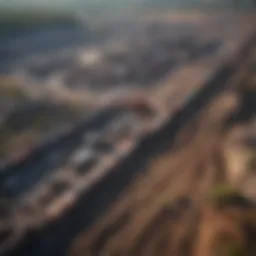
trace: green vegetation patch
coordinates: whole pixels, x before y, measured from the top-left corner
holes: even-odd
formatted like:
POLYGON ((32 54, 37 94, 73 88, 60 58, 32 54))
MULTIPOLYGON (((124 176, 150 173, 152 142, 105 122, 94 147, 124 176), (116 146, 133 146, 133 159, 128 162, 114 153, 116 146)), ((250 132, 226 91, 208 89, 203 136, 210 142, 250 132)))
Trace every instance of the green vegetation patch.
POLYGON ((13 201, 9 200, 11 199, 5 198, 0 198, 0 218, 7 217, 9 216, 11 209, 13 205, 13 201))
POLYGON ((28 96, 24 90, 23 90, 18 81, 14 78, 6 78, 0 77, 0 96, 4 97, 8 97, 14 99, 21 100, 19 99, 23 100, 28 98, 28 96))
POLYGON ((21 152, 26 152, 26 149, 33 147, 49 133, 60 128, 64 125, 71 124, 77 121, 81 116, 83 112, 81 109, 75 108, 65 105, 57 105, 44 102, 36 102, 26 101, 26 104, 21 104, 12 111, 8 115, 3 122, 0 128, 0 158, 5 158, 13 154, 21 152))
POLYGON ((242 196, 238 190, 226 184, 219 184, 210 189, 207 194, 207 199, 216 206, 218 207, 233 206, 247 206, 248 204, 246 199, 242 196))
POLYGON ((38 24, 43 24, 55 22, 64 23, 68 23, 72 22, 76 20, 74 15, 72 11, 70 10, 66 10, 44 9, 39 9, 29 8, 25 9, 25 8, 21 9, 1 8, 0 11, 0 27, 5 26, 11 24, 27 25, 38 24))
POLYGON ((214 255, 217 256, 245 256, 247 255, 245 251, 246 251, 242 244, 237 242, 238 241, 223 241, 215 248, 215 252, 214 255))

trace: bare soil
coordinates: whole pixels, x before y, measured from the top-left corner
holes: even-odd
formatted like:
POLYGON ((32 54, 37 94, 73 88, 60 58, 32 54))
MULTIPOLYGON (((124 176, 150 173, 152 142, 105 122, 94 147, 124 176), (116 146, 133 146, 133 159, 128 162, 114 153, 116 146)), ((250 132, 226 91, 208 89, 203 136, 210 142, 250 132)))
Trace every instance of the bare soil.
MULTIPOLYGON (((229 209, 216 209, 206 197, 208 190, 218 184, 227 182, 227 160, 224 153, 224 144, 229 133, 225 125, 226 120, 236 103, 233 93, 227 92, 218 97, 211 103, 185 128, 178 134, 175 142, 165 153, 151 161, 146 168, 146 174, 137 176, 132 184, 112 205, 103 217, 94 223, 90 228, 79 235, 74 241, 69 252, 69 256, 110 255, 133 255, 175 255, 179 256, 196 255, 217 255, 215 248, 221 247, 220 243, 226 239, 242 246, 248 241, 245 227, 247 215, 252 216, 256 213, 256 208, 245 210, 236 207, 229 209), (218 241, 223 235, 225 239, 218 241)), ((251 217, 250 221, 255 224, 255 218, 251 217)))

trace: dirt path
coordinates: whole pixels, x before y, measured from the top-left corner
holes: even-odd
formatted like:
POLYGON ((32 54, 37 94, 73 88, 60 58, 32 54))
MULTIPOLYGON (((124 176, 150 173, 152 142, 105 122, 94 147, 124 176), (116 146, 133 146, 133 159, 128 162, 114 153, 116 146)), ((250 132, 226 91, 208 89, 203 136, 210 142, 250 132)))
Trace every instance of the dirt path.
POLYGON ((229 99, 229 95, 224 94, 215 100, 184 129, 178 135, 173 145, 163 154, 149 163, 146 174, 136 177, 132 185, 113 204, 105 215, 88 230, 81 234, 74 242, 69 255, 73 256, 88 255, 176 255, 189 255, 194 245, 194 237, 201 212, 199 207, 202 198, 211 185, 225 179, 225 169, 223 157, 221 151, 224 135, 223 124, 232 103, 229 99))

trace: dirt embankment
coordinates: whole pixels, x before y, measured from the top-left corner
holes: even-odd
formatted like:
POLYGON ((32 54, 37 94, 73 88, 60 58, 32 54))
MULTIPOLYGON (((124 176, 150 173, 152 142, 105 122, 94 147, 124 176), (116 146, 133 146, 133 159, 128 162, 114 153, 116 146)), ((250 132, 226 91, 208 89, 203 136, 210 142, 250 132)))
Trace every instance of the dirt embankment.
POLYGON ((174 142, 170 142, 164 153, 148 162, 146 174, 137 176, 131 186, 112 205, 103 218, 94 223, 90 229, 82 233, 75 239, 68 255, 74 256, 97 255, 133 255, 174 255, 181 256, 196 255, 209 256, 221 255, 225 256, 234 255, 255 255, 252 246, 252 238, 255 233, 256 217, 256 209, 240 202, 239 197, 229 186, 229 160, 226 154, 227 140, 230 130, 225 126, 227 118, 236 104, 236 99, 233 93, 228 92, 223 94, 211 103, 185 128, 178 134, 174 142), (223 200, 222 197, 229 202, 219 205, 219 201, 223 200), (246 254, 230 254, 233 253, 243 253, 246 248, 246 254))

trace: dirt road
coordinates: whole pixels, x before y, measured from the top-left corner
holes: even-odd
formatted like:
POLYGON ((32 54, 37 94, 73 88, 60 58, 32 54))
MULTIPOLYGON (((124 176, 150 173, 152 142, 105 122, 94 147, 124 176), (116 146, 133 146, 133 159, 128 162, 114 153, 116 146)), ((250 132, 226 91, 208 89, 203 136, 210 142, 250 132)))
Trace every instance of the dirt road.
POLYGON ((224 127, 225 119, 234 105, 234 98, 228 92, 221 95, 211 103, 200 113, 176 136, 175 140, 163 145, 165 152, 148 163, 146 174, 137 176, 131 186, 114 202, 105 215, 88 230, 81 234, 74 242, 70 251, 69 256, 93 255, 190 255, 194 250, 199 218, 202 213, 202 202, 208 189, 214 184, 225 180, 225 163, 222 152, 222 146, 225 136, 225 131, 224 127))

